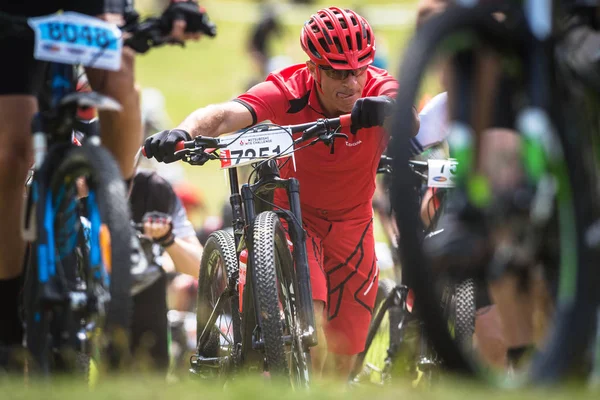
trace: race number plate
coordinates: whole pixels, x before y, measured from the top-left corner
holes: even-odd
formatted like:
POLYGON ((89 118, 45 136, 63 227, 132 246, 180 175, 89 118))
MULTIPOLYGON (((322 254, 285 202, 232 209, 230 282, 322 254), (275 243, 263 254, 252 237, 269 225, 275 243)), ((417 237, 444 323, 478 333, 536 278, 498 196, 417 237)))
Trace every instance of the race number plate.
POLYGON ((456 160, 436 160, 430 159, 428 162, 428 187, 451 188, 455 186, 454 180, 458 163, 456 160))
POLYGON ((30 18, 28 22, 35 33, 34 57, 39 60, 72 64, 80 64, 101 69, 118 70, 121 64, 122 39, 121 32, 116 25, 103 21, 99 19, 74 12, 65 12, 41 17, 30 18))
POLYGON ((262 131, 244 133, 241 137, 239 133, 219 137, 219 143, 229 145, 220 151, 221 168, 228 168, 237 167, 255 162, 258 160, 265 159, 275 156, 282 157, 286 157, 293 154, 293 140, 289 131, 281 128, 262 131))

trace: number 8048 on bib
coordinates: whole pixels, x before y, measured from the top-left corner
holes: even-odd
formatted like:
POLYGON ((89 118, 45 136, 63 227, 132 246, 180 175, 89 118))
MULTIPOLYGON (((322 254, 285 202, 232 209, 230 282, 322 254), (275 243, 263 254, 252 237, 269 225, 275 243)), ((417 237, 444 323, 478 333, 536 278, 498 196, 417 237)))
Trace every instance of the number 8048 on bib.
POLYGON ((293 154, 293 139, 290 131, 283 128, 268 129, 270 130, 248 132, 242 135, 234 134, 220 137, 219 142, 228 146, 220 151, 221 168, 228 168, 237 167, 253 163, 258 160, 270 158, 275 156, 279 158, 289 156, 293 154))

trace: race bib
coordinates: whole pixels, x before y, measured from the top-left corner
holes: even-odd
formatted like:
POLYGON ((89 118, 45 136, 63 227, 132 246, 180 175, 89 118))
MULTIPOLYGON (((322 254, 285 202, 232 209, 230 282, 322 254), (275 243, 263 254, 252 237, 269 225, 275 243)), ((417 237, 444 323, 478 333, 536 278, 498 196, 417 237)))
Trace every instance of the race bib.
POLYGON ((438 160, 430 159, 428 162, 428 181, 427 183, 429 187, 448 188, 456 187, 454 180, 458 163, 456 160, 438 160))
POLYGON ((46 16, 30 18, 28 22, 35 34, 34 58, 44 61, 58 62, 66 64, 80 64, 91 67, 110 70, 119 70, 121 63, 122 40, 121 32, 117 26, 99 19, 74 12, 66 12, 46 16))
POLYGON ((227 147, 220 150, 221 168, 228 168, 237 167, 255 162, 258 160, 265 159, 275 156, 282 157, 286 157, 293 154, 293 140, 291 134, 288 130, 281 128, 262 131, 244 133, 241 137, 239 133, 220 137, 218 141, 222 144, 227 144, 227 147))

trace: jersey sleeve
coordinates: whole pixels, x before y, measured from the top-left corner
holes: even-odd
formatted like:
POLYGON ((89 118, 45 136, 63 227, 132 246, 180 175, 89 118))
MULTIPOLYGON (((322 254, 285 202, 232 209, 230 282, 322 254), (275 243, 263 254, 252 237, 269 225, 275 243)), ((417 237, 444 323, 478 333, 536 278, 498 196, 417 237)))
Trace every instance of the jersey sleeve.
POLYGON ((196 235, 192 224, 189 220, 185 209, 179 198, 175 198, 173 209, 171 213, 173 226, 173 233, 176 237, 180 238, 184 238, 196 235))
POLYGON ((371 80, 368 82, 364 92, 366 93, 365 97, 370 96, 378 96, 383 95, 395 98, 398 90, 398 82, 393 77, 383 70, 378 70, 383 72, 382 73, 374 74, 371 80))
POLYGON ((271 80, 267 80, 252 87, 245 93, 239 96, 234 100, 246 106, 252 114, 254 124, 262 121, 275 119, 275 116, 284 114, 289 106, 289 102, 286 96, 275 82, 271 80))

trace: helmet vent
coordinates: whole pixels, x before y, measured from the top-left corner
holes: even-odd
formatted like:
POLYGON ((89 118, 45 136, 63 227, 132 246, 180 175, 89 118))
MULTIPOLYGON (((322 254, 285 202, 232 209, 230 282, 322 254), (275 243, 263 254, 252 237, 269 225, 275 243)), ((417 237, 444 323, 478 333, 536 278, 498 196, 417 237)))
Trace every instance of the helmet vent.
POLYGON ((320 55, 312 41, 309 40, 308 43, 308 48, 311 53, 316 57, 319 59, 322 59, 321 55, 320 55))
POLYGON ((319 28, 316 23, 315 24, 313 20, 311 20, 310 26, 313 33, 317 33, 319 32, 319 28))
POLYGON ((322 33, 326 40, 329 45, 333 45, 333 41, 332 41, 331 37, 325 29, 321 29, 322 33))
POLYGON ((325 39, 321 38, 318 39, 319 43, 327 53, 330 52, 330 48, 326 42, 325 39))
POLYGON ((333 40, 339 53, 342 54, 343 54, 343 49, 340 41, 338 37, 334 37, 333 40))
POLYGON ((365 55, 363 56, 358 59, 358 62, 360 62, 364 60, 369 58, 371 56, 371 52, 370 51, 365 55))

